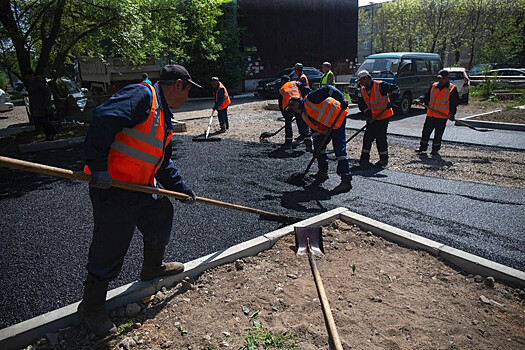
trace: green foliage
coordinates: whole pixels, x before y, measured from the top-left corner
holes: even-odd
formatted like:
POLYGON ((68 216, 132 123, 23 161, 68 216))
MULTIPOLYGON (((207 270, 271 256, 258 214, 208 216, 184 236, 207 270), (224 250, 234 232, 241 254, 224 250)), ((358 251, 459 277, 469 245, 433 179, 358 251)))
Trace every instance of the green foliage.
POLYGON ((117 334, 124 334, 128 332, 132 329, 133 321, 129 319, 128 320, 120 325, 119 326, 117 330, 117 334))
POLYGON ((470 54, 470 67, 474 63, 493 62, 519 64, 525 64, 525 0, 397 0, 395 1, 382 3, 372 19, 366 18, 363 11, 359 17, 366 20, 366 24, 373 22, 375 34, 374 46, 377 52, 400 51, 411 51, 434 52, 444 55, 453 53, 458 63, 461 51, 467 49, 470 54))
POLYGON ((244 337, 244 343, 240 350, 254 350, 262 348, 265 349, 282 349, 286 350, 290 349, 300 349, 296 344, 295 338, 291 336, 285 332, 283 333, 275 334, 271 332, 266 329, 261 327, 262 328, 255 328, 249 329, 244 337))
POLYGON ((9 84, 9 80, 7 74, 3 73, 5 72, 0 72, 0 89, 4 90, 4 92, 7 88, 9 84))

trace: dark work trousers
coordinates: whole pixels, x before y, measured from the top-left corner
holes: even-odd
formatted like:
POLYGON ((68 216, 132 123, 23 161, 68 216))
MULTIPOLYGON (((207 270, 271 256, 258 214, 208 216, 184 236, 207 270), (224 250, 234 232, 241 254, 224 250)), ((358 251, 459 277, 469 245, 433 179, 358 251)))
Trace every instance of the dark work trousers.
POLYGON ((34 116, 34 122, 35 126, 40 127, 42 127, 45 133, 46 137, 46 139, 50 139, 56 135, 56 130, 53 126, 48 117, 44 115, 45 116, 34 116))
POLYGON ((305 144, 312 144, 311 137, 311 130, 303 119, 302 120, 301 114, 296 114, 291 110, 286 110, 281 112, 285 120, 285 143, 289 144, 293 141, 293 137, 292 120, 294 116, 296 121, 300 136, 303 136, 305 144))
POLYGON ((331 140, 337 161, 337 175, 345 175, 350 174, 350 169, 349 162, 347 157, 345 123, 338 129, 332 130, 331 135, 322 149, 320 149, 322 141, 325 135, 318 133, 314 133, 313 138, 314 154, 318 154, 317 158, 319 171, 324 172, 328 171, 328 164, 326 152, 326 146, 331 140))
POLYGON ((388 155, 387 132, 389 119, 381 119, 383 120, 369 121, 368 120, 367 125, 363 139, 363 146, 361 156, 360 163, 368 163, 370 158, 370 153, 373 141, 375 140, 378 152, 381 160, 388 161, 388 155))
POLYGON ((229 127, 229 124, 227 112, 228 107, 225 108, 221 110, 218 110, 218 114, 219 124, 220 122, 221 126, 223 125, 228 125, 229 127))
POLYGON ((432 150, 436 152, 440 150, 441 146, 442 138, 445 130, 446 124, 448 119, 443 118, 427 117, 424 124, 420 146, 421 144, 420 151, 426 151, 428 147, 429 140, 432 133, 434 130, 434 136, 432 146, 432 150))
POLYGON ((168 243, 172 225, 173 215, 173 205, 167 197, 159 197, 155 198, 149 194, 128 191, 116 188, 112 188, 105 190, 89 187, 93 209, 94 223, 93 237, 89 252, 87 268, 88 272, 96 276, 101 280, 114 280, 119 274, 136 226, 142 234, 145 248, 158 249, 164 248, 168 243))

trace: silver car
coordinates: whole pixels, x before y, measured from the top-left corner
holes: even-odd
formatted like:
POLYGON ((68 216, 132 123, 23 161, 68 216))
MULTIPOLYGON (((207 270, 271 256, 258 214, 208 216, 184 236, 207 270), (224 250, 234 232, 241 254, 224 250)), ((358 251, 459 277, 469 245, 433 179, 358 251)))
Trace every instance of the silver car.
POLYGON ((5 112, 12 111, 14 108, 14 106, 10 99, 10 96, 5 91, 0 89, 0 112, 5 112))
POLYGON ((443 69, 448 71, 450 75, 450 82, 455 85, 458 91, 459 99, 463 102, 468 103, 469 95, 470 80, 468 76, 465 68, 459 67, 448 67, 443 69))

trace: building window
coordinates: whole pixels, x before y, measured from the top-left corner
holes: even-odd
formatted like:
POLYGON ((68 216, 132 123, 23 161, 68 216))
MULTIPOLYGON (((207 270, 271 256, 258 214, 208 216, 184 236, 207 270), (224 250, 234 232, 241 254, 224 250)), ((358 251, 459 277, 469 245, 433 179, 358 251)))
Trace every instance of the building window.
POLYGON ((369 42, 364 42, 363 45, 363 49, 369 49, 369 42))

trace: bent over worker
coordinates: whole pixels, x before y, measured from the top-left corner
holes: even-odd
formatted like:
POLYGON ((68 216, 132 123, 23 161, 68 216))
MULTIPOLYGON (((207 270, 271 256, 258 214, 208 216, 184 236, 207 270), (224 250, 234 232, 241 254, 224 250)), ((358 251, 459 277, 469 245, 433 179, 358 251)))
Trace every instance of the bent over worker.
POLYGON ((196 195, 186 184, 171 159, 173 129, 170 108, 179 108, 186 102, 192 85, 201 87, 193 82, 186 69, 178 65, 167 65, 162 69, 159 82, 152 86, 145 83, 128 85, 96 109, 85 142, 86 173, 90 173, 92 177, 89 190, 93 208, 94 226, 93 237, 89 251, 87 269, 88 275, 84 283, 83 299, 78 308, 79 315, 89 330, 101 337, 117 330, 105 311, 105 300, 109 282, 118 277, 136 226, 143 235, 144 255, 140 279, 149 280, 160 276, 181 273, 184 269, 183 263, 163 261, 172 226, 173 206, 168 198, 110 187, 113 180, 155 187, 158 181, 164 188, 186 194, 185 203, 194 203, 196 195))
POLYGON ((231 103, 231 101, 226 88, 220 81, 218 77, 212 77, 212 85, 214 90, 215 102, 213 109, 218 111, 218 117, 220 125, 220 132, 224 132, 229 128, 229 124, 227 112, 228 107, 231 103))
POLYGON ((360 109, 365 111, 365 115, 367 118, 367 124, 363 140, 363 146, 359 162, 361 167, 370 167, 370 153, 372 144, 375 139, 380 160, 375 164, 383 167, 387 165, 389 156, 388 152, 387 133, 389 118, 394 115, 393 106, 399 95, 399 89, 396 84, 391 84, 377 80, 373 81, 367 69, 357 73, 357 80, 361 85, 358 101, 360 109))
POLYGON ((442 139, 446 125, 447 119, 454 121, 459 99, 458 91, 455 85, 449 82, 449 72, 446 70, 441 70, 438 74, 438 82, 434 83, 425 94, 418 99, 427 106, 427 116, 424 124, 420 146, 415 152, 422 153, 427 151, 430 135, 434 132, 431 155, 438 156, 441 145, 442 139))
MULTIPOLYGON (((281 82, 282 86, 279 90, 279 98, 278 96, 279 107, 285 120, 285 140, 284 147, 292 147, 293 135, 292 122, 295 116, 295 120, 300 130, 299 119, 301 119, 300 115, 296 115, 291 108, 287 108, 291 99, 294 98, 302 98, 310 92, 310 89, 302 83, 298 81, 290 81, 290 77, 284 74, 281 78, 281 82)), ((312 143, 309 139, 305 139, 306 152, 313 152, 312 143)))
POLYGON ((345 130, 346 118, 349 109, 343 95, 339 90, 332 86, 327 86, 310 92, 304 99, 294 98, 293 97, 289 107, 293 109, 295 113, 300 113, 303 119, 314 132, 313 136, 314 150, 318 163, 318 171, 315 175, 314 185, 319 185, 328 179, 328 164, 326 152, 326 146, 331 140, 337 160, 337 173, 341 178, 341 182, 333 191, 337 193, 347 192, 352 189, 351 181, 352 179, 347 154, 345 138, 346 134, 345 130))

